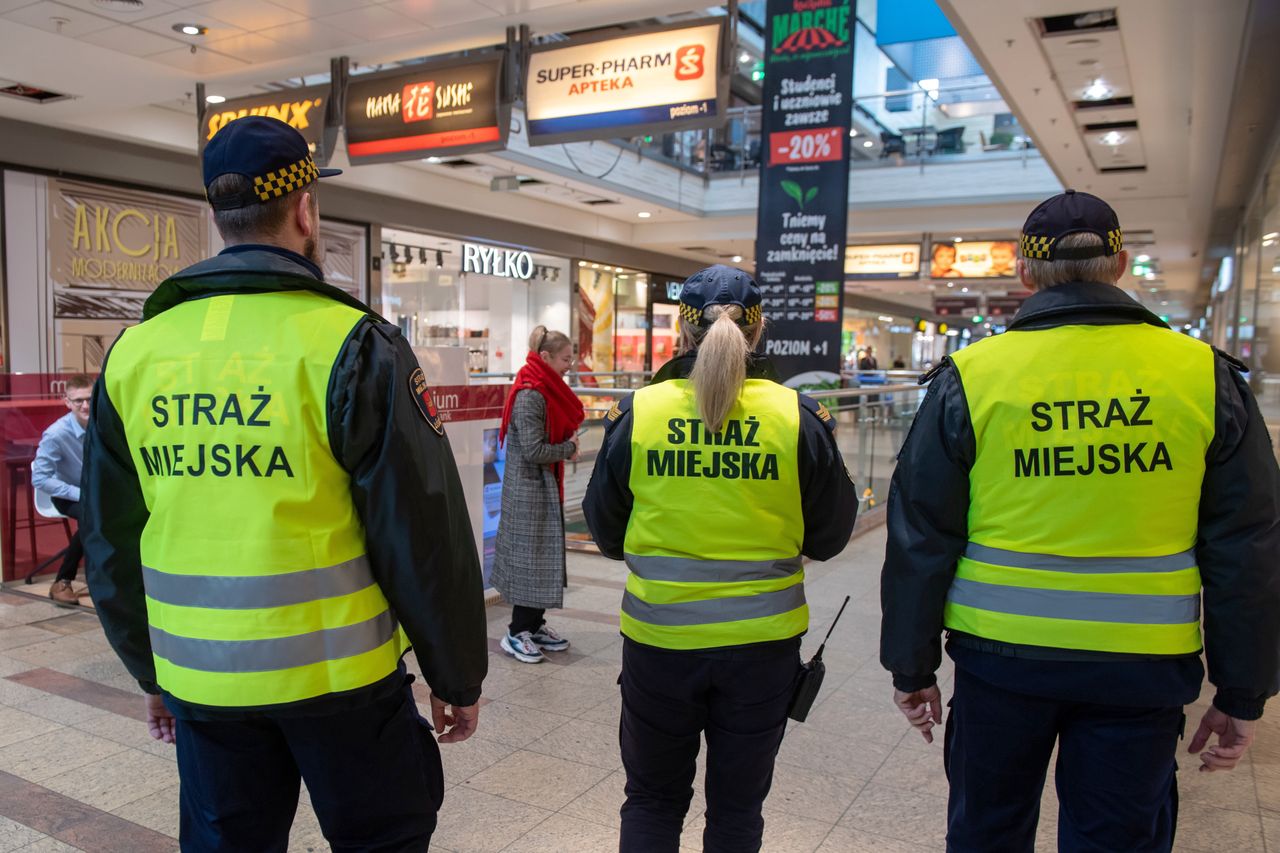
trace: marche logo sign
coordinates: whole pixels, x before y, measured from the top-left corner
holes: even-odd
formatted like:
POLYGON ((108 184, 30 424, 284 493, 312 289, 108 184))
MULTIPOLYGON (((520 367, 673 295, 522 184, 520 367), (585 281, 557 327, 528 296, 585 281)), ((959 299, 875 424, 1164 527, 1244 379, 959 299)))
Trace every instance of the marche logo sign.
POLYGON ((790 10, 771 17, 769 27, 771 56, 775 61, 832 50, 851 49, 851 10, 847 1, 842 3, 837 0, 793 0, 790 10))

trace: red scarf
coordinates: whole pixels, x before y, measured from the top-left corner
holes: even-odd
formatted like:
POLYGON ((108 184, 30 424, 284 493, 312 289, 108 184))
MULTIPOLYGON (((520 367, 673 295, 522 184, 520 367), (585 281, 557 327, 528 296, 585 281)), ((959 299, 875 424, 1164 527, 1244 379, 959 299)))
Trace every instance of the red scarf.
MULTIPOLYGON (((514 401, 518 392, 531 389, 542 395, 546 404, 546 439, 553 444, 563 443, 572 437, 585 418, 584 408, 582 403, 565 382, 538 353, 530 352, 525 365, 517 372, 512 388, 505 402, 500 429, 499 441, 504 444, 511 417, 514 401)), ((562 460, 553 464, 562 502, 564 487, 564 464, 562 460)))

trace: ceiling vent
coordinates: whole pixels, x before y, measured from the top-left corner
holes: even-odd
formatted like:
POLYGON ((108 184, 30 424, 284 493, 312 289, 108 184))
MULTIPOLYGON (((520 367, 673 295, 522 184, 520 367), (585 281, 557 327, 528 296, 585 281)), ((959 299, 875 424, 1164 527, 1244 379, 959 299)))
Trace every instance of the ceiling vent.
POLYGON ((22 100, 29 103, 45 104, 72 98, 73 96, 58 93, 18 83, 13 83, 0 88, 0 95, 22 100))
POLYGON ((1113 8, 1089 12, 1051 16, 1040 19, 1042 35, 1065 35, 1086 32, 1098 32, 1118 29, 1117 11, 1113 8))
POLYGON ((462 158, 447 160, 440 164, 447 167, 456 169, 469 168, 480 168, 482 164, 462 158))
POLYGON ((610 199, 588 199, 581 202, 584 204, 590 206, 613 205, 621 203, 610 199))
POLYGON ((144 4, 143 0, 92 0, 95 6, 111 11, 122 12, 140 12, 144 10, 144 4))
POLYGON ((705 246, 694 246, 692 247, 682 247, 681 251, 697 253, 715 254, 716 250, 705 246))

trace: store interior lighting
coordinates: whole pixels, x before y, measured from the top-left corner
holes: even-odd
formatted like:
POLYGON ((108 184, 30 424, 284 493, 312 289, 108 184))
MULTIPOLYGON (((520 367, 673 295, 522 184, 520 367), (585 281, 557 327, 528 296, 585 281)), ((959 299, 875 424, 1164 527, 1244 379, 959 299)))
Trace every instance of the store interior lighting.
POLYGON ((206 103, 215 105, 224 103, 227 100, 225 96, 213 94, 206 96, 206 103))
POLYGON ((639 211, 637 214, 638 218, 643 219, 647 219, 652 216, 651 212, 647 211, 639 211))
POLYGON ((436 263, 436 268, 439 269, 443 267, 443 252, 437 248, 435 257, 436 263))
POLYGON ((172 26, 173 30, 181 34, 188 36, 202 36, 207 33, 208 28, 202 25, 191 23, 177 23, 172 26))
POLYGON ((1083 91, 1082 96, 1085 100, 1105 100, 1111 97, 1113 93, 1111 87, 1107 85, 1103 79, 1097 78, 1090 83, 1083 91))

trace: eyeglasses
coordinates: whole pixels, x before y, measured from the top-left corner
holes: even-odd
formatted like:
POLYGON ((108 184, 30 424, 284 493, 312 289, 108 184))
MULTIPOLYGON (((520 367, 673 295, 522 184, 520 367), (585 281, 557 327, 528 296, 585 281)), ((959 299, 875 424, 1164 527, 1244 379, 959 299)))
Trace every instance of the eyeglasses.
POLYGON ((91 397, 76 398, 66 397, 65 399, 68 404, 74 407, 88 406, 91 401, 91 397))

